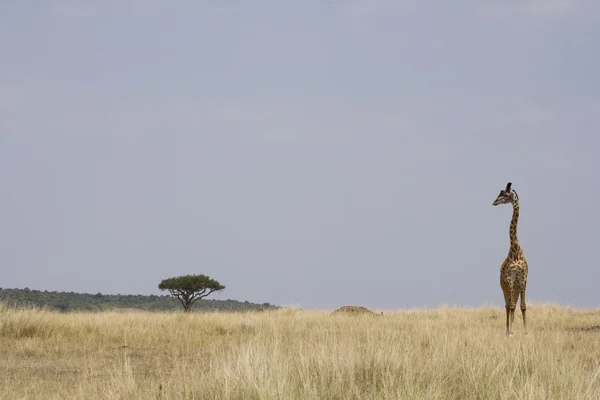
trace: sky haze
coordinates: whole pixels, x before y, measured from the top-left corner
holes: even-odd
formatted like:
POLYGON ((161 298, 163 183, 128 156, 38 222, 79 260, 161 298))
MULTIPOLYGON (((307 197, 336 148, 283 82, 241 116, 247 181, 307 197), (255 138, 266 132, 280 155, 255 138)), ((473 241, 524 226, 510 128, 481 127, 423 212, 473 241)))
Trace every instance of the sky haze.
POLYGON ((498 272, 509 248, 510 206, 491 206, 499 191, 510 181, 520 197, 519 238, 529 264, 528 301, 599 307, 598 233, 600 92, 600 3, 582 0, 472 1, 262 1, 242 2, 106 0, 102 2, 53 0, 45 2, 2 2, 0 12, 0 286, 94 293, 157 294, 160 279, 183 274, 207 274, 228 287, 214 298, 328 309, 350 304, 385 309, 413 307, 503 305, 498 272))

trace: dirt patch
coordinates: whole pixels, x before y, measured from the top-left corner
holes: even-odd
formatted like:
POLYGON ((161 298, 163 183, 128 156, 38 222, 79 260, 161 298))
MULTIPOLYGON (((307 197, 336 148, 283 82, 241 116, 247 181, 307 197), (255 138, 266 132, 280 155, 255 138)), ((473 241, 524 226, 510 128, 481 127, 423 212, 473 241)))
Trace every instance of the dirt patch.
POLYGON ((365 307, 359 306, 344 306, 332 312, 332 315, 365 315, 380 316, 384 313, 378 314, 370 310, 365 307))
POLYGON ((599 332, 600 334, 600 325, 597 325, 593 326, 583 327, 575 328, 571 328, 567 329, 567 331, 574 332, 599 332))

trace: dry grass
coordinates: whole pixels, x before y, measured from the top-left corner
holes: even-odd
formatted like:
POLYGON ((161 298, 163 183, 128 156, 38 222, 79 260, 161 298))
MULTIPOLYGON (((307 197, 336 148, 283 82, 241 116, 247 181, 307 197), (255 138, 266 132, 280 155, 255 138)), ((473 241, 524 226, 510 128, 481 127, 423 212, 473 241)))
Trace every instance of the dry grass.
POLYGON ((124 312, 62 314, 48 311, 9 309, 0 305, 0 399, 376 399, 600 399, 600 331, 588 328, 600 325, 600 309, 582 311, 545 305, 532 306, 529 310, 530 336, 523 336, 521 323, 516 323, 516 336, 510 339, 504 336, 504 310, 491 308, 388 311, 383 317, 331 315, 327 312, 286 309, 271 312, 195 314, 124 312))

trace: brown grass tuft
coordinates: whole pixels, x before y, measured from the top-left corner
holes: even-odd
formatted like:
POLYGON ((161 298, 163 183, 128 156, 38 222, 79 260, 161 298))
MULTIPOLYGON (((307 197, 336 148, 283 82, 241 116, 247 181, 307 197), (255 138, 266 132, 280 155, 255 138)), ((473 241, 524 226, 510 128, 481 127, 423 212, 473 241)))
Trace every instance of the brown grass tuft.
POLYGON ((383 314, 378 314, 372 311, 365 307, 359 306, 344 306, 334 311, 332 314, 337 315, 341 314, 356 315, 367 315, 378 316, 383 314))

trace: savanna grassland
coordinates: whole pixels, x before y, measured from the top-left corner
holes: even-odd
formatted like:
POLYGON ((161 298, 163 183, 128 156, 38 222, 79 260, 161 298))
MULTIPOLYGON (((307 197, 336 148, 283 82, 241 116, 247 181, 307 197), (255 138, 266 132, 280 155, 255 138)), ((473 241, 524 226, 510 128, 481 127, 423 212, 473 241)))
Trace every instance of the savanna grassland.
POLYGON ((0 305, 0 399, 381 399, 600 399, 600 327, 600 310, 577 310, 547 305, 530 306, 528 310, 529 336, 524 336, 519 312, 516 318, 515 338, 504 337, 504 310, 495 308, 412 310, 385 312, 383 316, 331 316, 330 312, 282 309, 260 313, 168 313, 141 312, 63 313, 30 309, 13 309, 0 305))

